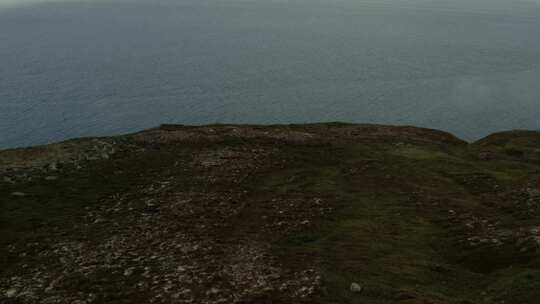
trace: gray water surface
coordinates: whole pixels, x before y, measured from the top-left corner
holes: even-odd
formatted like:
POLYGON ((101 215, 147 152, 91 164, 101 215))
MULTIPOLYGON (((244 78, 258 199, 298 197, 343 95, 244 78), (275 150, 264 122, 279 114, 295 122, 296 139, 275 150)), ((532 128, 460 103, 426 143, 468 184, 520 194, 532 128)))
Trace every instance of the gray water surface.
POLYGON ((496 131, 519 128, 540 129, 540 1, 502 0, 219 0, 94 1, 0 0, 0 148, 39 144, 82 136, 118 134, 155 126, 161 123, 201 124, 214 123, 293 123, 328 121, 366 122, 415 125, 446 130, 471 141, 496 131))

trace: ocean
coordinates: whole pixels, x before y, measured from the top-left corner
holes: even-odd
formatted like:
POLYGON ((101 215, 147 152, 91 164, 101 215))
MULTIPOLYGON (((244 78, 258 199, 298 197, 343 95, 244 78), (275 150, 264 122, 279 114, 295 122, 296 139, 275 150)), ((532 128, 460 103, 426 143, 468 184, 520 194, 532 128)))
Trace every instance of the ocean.
POLYGON ((75 137, 122 134, 167 123, 189 124, 232 123, 274 124, 337 121, 421 126, 449 131, 466 140, 473 141, 494 132, 511 129, 540 129, 540 1, 510 0, 334 0, 154 0, 92 1, 0 0, 0 149, 48 143, 75 137))

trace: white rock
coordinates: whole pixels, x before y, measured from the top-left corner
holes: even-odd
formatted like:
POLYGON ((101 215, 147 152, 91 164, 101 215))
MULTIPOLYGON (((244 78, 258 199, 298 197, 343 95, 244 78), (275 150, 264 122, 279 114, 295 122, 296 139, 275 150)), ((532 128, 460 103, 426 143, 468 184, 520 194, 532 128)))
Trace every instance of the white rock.
POLYGON ((12 192, 11 195, 16 196, 17 196, 21 197, 26 195, 25 193, 21 192, 12 192))
POLYGON ((353 282, 354 283, 351 283, 350 287, 350 291, 354 293, 358 293, 362 292, 363 289, 361 285, 357 283, 353 282))
POLYGON ((18 290, 14 288, 10 288, 12 289, 9 289, 5 292, 5 296, 8 298, 12 298, 16 296, 18 292, 18 290))

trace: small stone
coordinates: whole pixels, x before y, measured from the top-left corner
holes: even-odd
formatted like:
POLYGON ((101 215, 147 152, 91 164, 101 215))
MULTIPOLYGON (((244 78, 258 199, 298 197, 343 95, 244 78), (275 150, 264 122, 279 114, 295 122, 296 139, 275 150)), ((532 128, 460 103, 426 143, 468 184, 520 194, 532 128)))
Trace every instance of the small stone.
POLYGON ((208 295, 214 295, 219 293, 220 291, 220 290, 216 288, 212 288, 205 293, 208 295))
POLYGON ((14 196, 22 197, 26 195, 25 193, 21 192, 12 192, 11 195, 14 196))
POLYGON ((12 289, 9 289, 5 292, 5 296, 8 298, 12 298, 16 296, 18 292, 18 290, 14 288, 10 288, 12 289))
POLYGON ((350 287, 350 291, 354 293, 358 293, 362 292, 363 289, 361 285, 357 283, 353 282, 354 283, 351 283, 350 287))
POLYGON ((57 180, 57 176, 47 176, 46 175, 45 180, 50 181, 52 181, 57 180))
POLYGON ((48 169, 50 170, 54 170, 52 171, 58 170, 58 164, 56 163, 51 163, 48 165, 48 169))
POLYGON ((4 182, 13 184, 14 182, 12 178, 8 177, 4 177, 3 180, 4 182))
POLYGON ((130 276, 132 275, 134 271, 134 267, 129 267, 131 268, 127 268, 124 272, 124 276, 130 276))

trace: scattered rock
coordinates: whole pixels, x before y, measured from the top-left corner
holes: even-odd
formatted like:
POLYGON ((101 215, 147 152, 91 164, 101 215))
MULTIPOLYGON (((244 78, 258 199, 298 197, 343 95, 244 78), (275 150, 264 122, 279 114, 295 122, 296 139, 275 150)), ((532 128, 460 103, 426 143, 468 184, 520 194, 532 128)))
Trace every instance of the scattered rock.
POLYGON ((9 177, 4 177, 3 180, 4 182, 12 184, 15 183, 13 179, 9 177))
POLYGON ((131 267, 127 268, 124 272, 124 276, 130 276, 132 275, 134 271, 134 267, 131 267))
POLYGON ((350 287, 350 291, 354 293, 358 293, 362 292, 363 288, 360 284, 354 282, 352 283, 351 283, 350 287))
MULTIPOLYGON (((310 298, 327 293, 317 269, 305 269, 319 264, 317 260, 307 257, 292 269, 273 255, 273 242, 294 233, 306 231, 323 216, 333 211, 334 199, 323 190, 324 199, 297 195, 297 191, 283 193, 267 201, 244 221, 243 212, 252 212, 252 188, 244 188, 245 182, 271 170, 287 167, 289 160, 270 156, 280 156, 279 148, 266 147, 266 141, 256 141, 256 147, 231 146, 216 149, 214 145, 204 145, 202 153, 179 153, 167 160, 169 165, 148 170, 149 178, 137 179, 133 187, 99 197, 99 204, 85 205, 83 218, 73 223, 74 235, 91 231, 99 238, 96 242, 54 230, 39 245, 19 244, 9 245, 10 254, 17 258, 14 277, 0 278, 0 297, 14 297, 25 303, 91 303, 98 297, 108 297, 104 290, 111 290, 111 297, 119 293, 130 297, 133 293, 148 294, 147 303, 193 303, 244 303, 276 295, 290 303, 311 303, 310 298), (93 287, 86 290, 72 289, 75 281, 92 279, 93 287), (183 187, 187 176, 192 176, 193 186, 183 187), (115 277, 114 287, 102 277, 115 277), (126 279, 116 281, 117 275, 126 279)), ((457 202, 440 200, 437 193, 410 189, 406 199, 411 205, 434 209, 438 218, 450 219, 453 228, 463 228, 458 240, 485 252, 499 250, 498 245, 514 246, 515 239, 524 240, 516 248, 530 252, 540 253, 540 226, 522 226, 523 230, 500 222, 488 214, 473 214, 457 202)), ((88 160, 113 158, 114 148, 107 142, 97 141, 95 145, 64 159, 41 161, 34 171, 9 171, 3 182, 25 182, 34 177, 34 181, 69 179, 73 168, 84 169, 88 160)), ((497 188, 496 179, 491 180, 489 175, 455 177, 469 190, 481 195, 485 192, 495 194, 486 198, 490 207, 503 201, 512 206, 518 202, 527 208, 540 207, 540 183, 532 183, 506 199, 506 187, 497 188)), ((131 173, 148 174, 143 170, 131 171, 130 165, 122 168, 124 153, 143 153, 143 145, 119 143, 122 154, 114 156, 117 168, 113 173, 129 179, 131 173)), ((358 160, 355 156, 354 165, 359 174, 365 170, 366 178, 377 169, 376 177, 392 176, 377 159, 358 160)), ((363 278, 371 286, 364 292, 364 286, 354 282, 350 283, 349 293, 366 295, 379 287, 373 281, 363 278)), ((299 142, 307 140, 311 135, 306 133, 282 132, 275 139, 299 142)), ((153 139, 157 145, 148 145, 146 150, 160 149, 159 142, 184 140, 186 136, 166 134, 153 139)), ((21 187, 30 193, 12 192, 13 196, 41 197, 40 192, 21 187)), ((293 174, 285 183, 302 185, 302 174, 293 174)), ((414 299, 417 294, 398 294, 398 300, 414 299)), ((443 273, 449 270, 439 265, 434 265, 432 270, 443 273)), ((432 303, 419 293, 418 300, 432 303)), ((538 224, 526 217, 527 225, 538 224)), ((403 217, 401 209, 391 213, 403 217)), ((207 133, 219 133, 219 127, 207 133)), ((406 144, 398 141, 395 146, 406 144)), ((51 187, 55 183, 43 183, 51 187)), ((171 149, 182 146, 174 144, 171 149)), ((262 136, 260 132, 252 136, 262 136)), ((71 200, 71 190, 67 195, 71 200)))
POLYGON ((47 168, 50 170, 54 171, 58 170, 58 164, 55 162, 51 163, 50 163, 47 168))
POLYGON ((18 290, 15 288, 10 288, 12 289, 8 289, 5 293, 5 296, 8 298, 12 298, 16 296, 18 294, 18 290))
POLYGON ((219 293, 220 291, 220 290, 216 288, 212 288, 205 293, 208 295, 214 295, 219 293))

